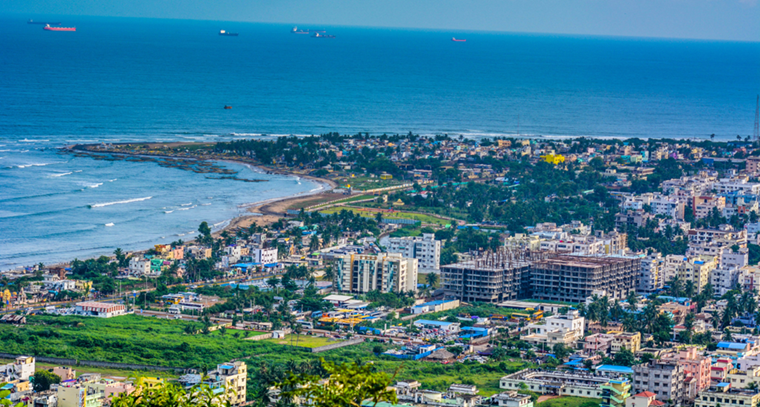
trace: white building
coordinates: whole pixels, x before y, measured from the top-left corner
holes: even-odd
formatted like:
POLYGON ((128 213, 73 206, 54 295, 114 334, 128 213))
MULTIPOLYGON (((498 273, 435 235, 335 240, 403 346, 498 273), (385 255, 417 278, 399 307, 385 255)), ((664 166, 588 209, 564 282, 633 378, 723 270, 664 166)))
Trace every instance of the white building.
POLYGON ((418 260, 404 257, 398 253, 381 253, 376 255, 354 254, 348 254, 336 256, 337 276, 335 280, 336 287, 340 292, 363 293, 377 290, 383 292, 401 292, 416 291, 417 287, 418 260))
POLYGON ((717 191, 717 193, 726 193, 739 192, 745 195, 756 195, 760 194, 760 183, 749 182, 748 177, 744 176, 745 177, 723 178, 713 184, 713 189, 717 191))
POLYGON ((557 343, 562 343, 568 345, 572 345, 583 337, 585 329, 585 318, 580 316, 577 310, 570 310, 566 315, 557 315, 545 318, 544 324, 532 324, 528 325, 526 330, 529 334, 521 336, 521 339, 534 344, 544 344, 553 345, 557 343))
POLYGON ((0 383, 12 382, 17 380, 22 381, 28 381, 35 371, 35 357, 21 356, 15 359, 14 362, 0 366, 0 383))
POLYGON ((108 318, 126 314, 126 309, 124 305, 112 303, 87 302, 76 303, 74 313, 84 316, 91 316, 104 318, 108 318))
POLYGON ((268 264, 277 263, 278 259, 278 253, 277 248, 269 248, 265 249, 259 248, 253 248, 250 252, 254 263, 268 264))
POLYGON ((137 276, 141 276, 141 275, 150 273, 150 267, 151 265, 149 260, 144 258, 135 257, 131 257, 129 263, 129 274, 137 276))
POLYGON ((435 239, 433 234, 423 234, 422 237, 411 237, 389 238, 388 253, 400 253, 403 257, 410 258, 414 258, 418 260, 418 271, 424 273, 440 273, 440 262, 441 242, 435 239))
POLYGON ((651 293, 662 288, 664 284, 663 275, 663 270, 665 261, 659 252, 654 253, 642 258, 641 265, 641 274, 640 274, 637 286, 636 291, 642 293, 651 293))
POLYGON ((718 268, 710 271, 710 282, 713 288, 715 295, 722 296, 734 287, 738 283, 741 272, 741 269, 737 268, 718 268))

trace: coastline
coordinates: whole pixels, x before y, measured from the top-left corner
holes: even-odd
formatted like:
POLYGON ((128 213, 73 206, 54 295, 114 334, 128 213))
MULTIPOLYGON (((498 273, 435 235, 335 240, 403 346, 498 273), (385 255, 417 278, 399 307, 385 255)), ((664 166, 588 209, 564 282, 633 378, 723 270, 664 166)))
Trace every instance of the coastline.
MULTIPOLYGON (((180 160, 197 161, 212 161, 233 163, 244 166, 254 172, 260 172, 281 175, 308 180, 317 184, 318 188, 308 191, 262 201, 255 201, 237 206, 246 209, 245 213, 217 223, 225 225, 214 231, 213 235, 217 236, 226 230, 231 230, 248 227, 254 222, 260 226, 270 225, 286 215, 287 209, 300 202, 312 200, 317 196, 324 194, 330 194, 332 190, 338 187, 337 183, 331 180, 293 172, 277 167, 271 167, 236 158, 216 157, 198 157, 166 154, 136 153, 121 151, 92 151, 88 147, 97 146, 94 144, 66 145, 60 149, 69 153, 91 155, 101 155, 105 154, 138 157, 163 158, 180 160)), ((139 144, 154 147, 164 146, 175 147, 186 145, 213 144, 205 142, 200 143, 190 142, 152 143, 138 143, 132 142, 127 144, 139 144)), ((132 253, 142 253, 148 249, 140 251, 135 251, 132 253)))

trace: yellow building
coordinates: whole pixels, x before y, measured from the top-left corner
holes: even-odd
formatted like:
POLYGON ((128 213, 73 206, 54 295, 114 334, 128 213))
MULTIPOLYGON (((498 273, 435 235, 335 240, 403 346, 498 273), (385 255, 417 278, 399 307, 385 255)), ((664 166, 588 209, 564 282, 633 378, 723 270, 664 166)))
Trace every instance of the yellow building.
POLYGON ((390 174, 384 173, 380 175, 380 179, 385 180, 389 180, 393 178, 394 177, 390 174))
POLYGON ((92 281, 80 280, 74 280, 75 285, 75 289, 82 292, 91 291, 92 289, 92 281))
POLYGON ((555 165, 557 165, 565 162, 565 157, 561 155, 557 154, 558 155, 552 154, 549 154, 541 156, 541 159, 546 162, 555 165))
POLYGON ((632 333, 626 332, 622 332, 620 333, 615 333, 613 339, 611 343, 611 352, 613 355, 619 352, 624 348, 634 353, 640 350, 641 346, 641 333, 639 332, 632 333))
POLYGON ((696 293, 701 292, 703 288, 709 281, 709 276, 712 270, 717 269, 717 263, 715 257, 709 256, 698 256, 700 257, 689 258, 689 260, 683 262, 678 266, 677 273, 679 278, 684 285, 687 281, 692 281, 694 285, 694 290, 696 293))
POLYGON ((626 404, 626 399, 630 397, 631 385, 629 379, 620 379, 610 380, 609 383, 600 386, 602 393, 602 400, 601 407, 624 407, 626 404))

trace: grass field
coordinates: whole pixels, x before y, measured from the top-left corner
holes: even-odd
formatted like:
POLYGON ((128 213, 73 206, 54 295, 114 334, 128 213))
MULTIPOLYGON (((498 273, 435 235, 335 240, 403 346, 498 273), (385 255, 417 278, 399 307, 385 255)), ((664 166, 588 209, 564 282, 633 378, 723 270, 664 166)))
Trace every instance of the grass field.
POLYGON ((355 177, 353 178, 347 178, 346 181, 340 178, 340 184, 342 187, 349 185, 356 190, 367 190, 381 188, 400 185, 405 183, 409 181, 402 181, 393 179, 387 180, 382 180, 378 178, 362 177, 355 177))
MULTIPOLYGON (((401 211, 388 212, 382 211, 383 218, 394 219, 408 219, 417 220, 424 224, 435 224, 443 226, 452 223, 452 221, 436 217, 431 215, 414 213, 401 211)), ((362 208, 343 206, 331 207, 319 211, 322 213, 330 214, 339 212, 343 210, 347 210, 364 217, 370 218, 374 218, 379 211, 366 208, 362 208)))
POLYGON ((261 341, 279 345, 296 346, 310 348, 314 348, 336 343, 343 342, 338 339, 303 335, 289 335, 284 339, 268 339, 261 341))

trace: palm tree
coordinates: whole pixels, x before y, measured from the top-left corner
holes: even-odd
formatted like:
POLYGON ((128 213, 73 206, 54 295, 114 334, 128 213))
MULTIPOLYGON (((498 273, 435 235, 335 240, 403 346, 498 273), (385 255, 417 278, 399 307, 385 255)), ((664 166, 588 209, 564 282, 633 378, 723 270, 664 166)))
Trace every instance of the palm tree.
POLYGON ((682 283, 679 277, 677 276, 676 276, 668 282, 670 295, 674 297, 680 297, 682 293, 682 283))
POLYGON ((695 291, 695 285, 693 281, 692 280, 688 280, 684 285, 684 291, 686 296, 690 298, 694 297, 695 291))
POLYGON ((631 312, 635 312, 637 308, 636 306, 638 302, 638 297, 635 292, 636 291, 630 291, 628 294, 626 299, 628 303, 628 308, 631 312))

